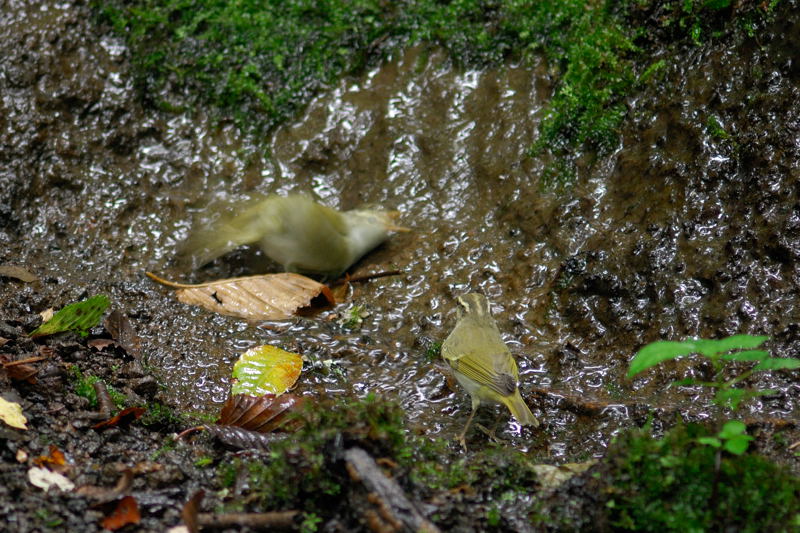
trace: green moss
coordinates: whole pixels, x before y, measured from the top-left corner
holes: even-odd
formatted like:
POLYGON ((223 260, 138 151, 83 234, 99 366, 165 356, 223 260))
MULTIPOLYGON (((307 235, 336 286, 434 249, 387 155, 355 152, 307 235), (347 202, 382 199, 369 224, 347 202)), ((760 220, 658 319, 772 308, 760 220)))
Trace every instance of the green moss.
POLYGON ((366 449, 375 457, 401 457, 408 454, 402 410, 397 406, 370 395, 365 400, 346 401, 342 399, 334 399, 311 406, 301 415, 305 425, 289 439, 275 443, 266 460, 239 461, 230 466, 222 465, 218 471, 220 485, 230 488, 239 475, 244 475, 254 489, 250 499, 260 510, 277 510, 294 507, 329 517, 335 510, 329 506, 342 491, 343 473, 330 460, 332 455, 340 454, 350 446, 357 445, 366 449))
MULTIPOLYGON (((89 400, 90 407, 97 408, 97 396, 94 387, 94 383, 103 380, 97 376, 91 375, 85 375, 77 366, 73 365, 70 368, 71 377, 75 393, 89 400)), ((112 401, 117 409, 123 409, 127 401, 127 397, 106 383, 106 388, 112 401)))
POLYGON ((661 439, 651 437, 648 430, 630 432, 621 437, 611 448, 606 459, 609 471, 604 478, 608 522, 616 530, 657 531, 787 531, 800 520, 800 479, 793 477, 765 458, 754 454, 736 456, 720 453, 719 468, 715 468, 718 453, 714 447, 698 445, 697 440, 711 434, 698 424, 674 428, 661 439))
POLYGON ((99 17, 125 38, 132 54, 137 83, 147 97, 160 108, 180 112, 194 106, 209 108, 220 117, 231 118, 243 128, 261 134, 292 116, 320 89, 385 58, 400 47, 427 42, 446 48, 455 64, 473 66, 496 64, 510 56, 524 61, 544 55, 555 76, 554 91, 532 146, 533 155, 550 155, 545 179, 552 183, 569 183, 575 178, 575 159, 583 149, 605 153, 618 144, 618 130, 627 113, 625 97, 664 66, 663 60, 650 65, 650 48, 691 40, 700 45, 705 39, 723 37, 733 15, 745 33, 756 36, 765 18, 772 13, 778 0, 761 7, 749 4, 734 11, 730 0, 693 0, 671 1, 628 0, 610 1, 556 0, 548 3, 519 0, 403 0, 389 3, 382 0, 238 0, 113 0, 93 2, 99 17), (174 103, 177 94, 187 97, 184 102, 174 103))

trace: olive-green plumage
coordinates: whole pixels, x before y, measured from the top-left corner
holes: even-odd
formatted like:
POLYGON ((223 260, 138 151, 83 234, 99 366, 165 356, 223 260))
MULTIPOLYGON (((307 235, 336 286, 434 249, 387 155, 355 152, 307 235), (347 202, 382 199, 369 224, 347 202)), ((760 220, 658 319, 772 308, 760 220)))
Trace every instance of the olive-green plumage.
POLYGON ((208 227, 194 232, 181 252, 196 268, 244 244, 258 243, 266 255, 283 266, 286 271, 338 276, 365 254, 386 239, 391 231, 404 231, 405 229, 392 224, 393 213, 381 210, 354 210, 341 212, 298 195, 283 197, 273 195, 244 205, 232 215, 224 216, 208 227))
POLYGON ((519 372, 515 361, 509 349, 503 341, 495 321, 491 315, 488 300, 481 294, 471 293, 458 297, 459 316, 455 327, 442 345, 441 354, 453 370, 458 381, 465 388, 472 398, 472 412, 463 431, 458 439, 465 448, 465 436, 474 415, 481 402, 504 404, 521 425, 539 426, 539 422, 531 412, 521 396, 518 387, 519 372))

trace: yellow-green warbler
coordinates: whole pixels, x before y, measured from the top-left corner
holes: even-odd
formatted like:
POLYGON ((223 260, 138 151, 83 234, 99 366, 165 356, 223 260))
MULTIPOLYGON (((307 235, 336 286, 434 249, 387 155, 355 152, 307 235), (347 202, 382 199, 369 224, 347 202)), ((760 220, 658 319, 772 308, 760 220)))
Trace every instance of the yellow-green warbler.
POLYGON ((258 243, 266 255, 283 266, 286 271, 319 274, 334 277, 340 275, 366 253, 388 238, 390 231, 408 231, 392 224, 397 212, 365 209, 341 212, 319 204, 304 196, 294 195, 283 197, 272 195, 248 203, 232 215, 221 217, 210 226, 192 234, 181 252, 196 268, 244 244, 258 243))
POLYGON ((510 351, 502 339, 498 328, 491 314, 488 300, 482 294, 470 293, 457 298, 459 306, 458 320, 455 327, 442 345, 441 354, 453 370, 456 378, 472 397, 472 411, 465 427, 457 439, 466 450, 465 435, 481 402, 498 403, 504 404, 520 424, 538 426, 539 422, 531 412, 521 396, 518 387, 519 372, 515 361, 510 351))

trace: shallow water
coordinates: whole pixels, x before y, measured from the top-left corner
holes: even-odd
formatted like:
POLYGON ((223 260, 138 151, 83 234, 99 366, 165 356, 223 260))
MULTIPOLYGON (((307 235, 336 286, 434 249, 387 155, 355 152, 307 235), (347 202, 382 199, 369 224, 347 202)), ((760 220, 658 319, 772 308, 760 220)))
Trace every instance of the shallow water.
MULTIPOLYGON (((478 290, 489 296, 500 330, 518 358, 523 392, 534 412, 547 422, 542 430, 522 432, 510 422, 502 434, 516 445, 560 458, 599 454, 618 429, 643 422, 653 407, 657 422, 711 417, 707 392, 665 388, 672 380, 708 372, 696 361, 678 360, 631 382, 622 378, 636 349, 651 340, 747 333, 771 335, 774 355, 795 356, 800 345, 797 309, 800 249, 798 68, 789 43, 800 28, 790 17, 779 17, 769 32, 726 49, 713 44, 680 52, 654 85, 629 101, 630 117, 616 152, 593 163, 587 154, 572 188, 548 189, 541 185, 542 163, 527 156, 552 87, 546 64, 508 65, 485 71, 455 71, 442 53, 412 49, 362 76, 347 79, 312 101, 303 115, 265 139, 250 139, 204 115, 176 116, 143 107, 129 77, 126 49, 117 39, 95 33, 86 6, 13 2, 2 16, 2 78, 0 196, 5 214, 0 219, 0 261, 22 264, 42 278, 38 284, 2 283, 3 319, 10 320, 104 291, 127 314, 142 337, 148 362, 165 385, 164 398, 182 408, 215 411, 226 395, 231 368, 238 354, 256 344, 273 343, 305 355, 309 361, 297 387, 301 394, 380 393, 400 401, 417 431, 446 437, 458 432, 470 412, 465 393, 452 389, 425 350, 446 337, 455 322, 454 296, 478 290), (258 251, 242 249, 197 272, 184 271, 172 261, 194 220, 208 213, 206 205, 244 198, 249 194, 303 192, 339 209, 374 203, 403 212, 399 222, 414 231, 396 235, 358 264, 356 273, 401 269, 402 275, 354 285, 349 301, 314 318, 254 325, 187 307, 142 275, 147 269, 177 280, 200 280, 253 273, 268 264, 258 251), (357 329, 341 324, 351 305, 363 305, 369 313, 357 329), (712 115, 731 136, 725 140, 712 135, 707 125, 712 115)), ((796 417, 800 392, 794 371, 753 378, 752 385, 778 389, 776 394, 747 404, 746 417, 796 417)), ((478 419, 490 426, 495 414, 487 407, 478 419)))

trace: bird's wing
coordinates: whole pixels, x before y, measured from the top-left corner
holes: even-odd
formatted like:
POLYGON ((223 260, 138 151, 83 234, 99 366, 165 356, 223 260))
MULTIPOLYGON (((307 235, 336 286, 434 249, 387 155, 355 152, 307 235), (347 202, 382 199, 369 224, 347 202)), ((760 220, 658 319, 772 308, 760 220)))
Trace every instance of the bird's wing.
POLYGON ((474 352, 465 352, 458 358, 450 361, 452 366, 471 380, 488 387, 502 396, 510 396, 517 388, 516 378, 510 373, 503 370, 498 372, 498 366, 503 367, 507 365, 498 365, 497 361, 510 357, 509 353, 503 352, 487 356, 478 354, 474 352))

